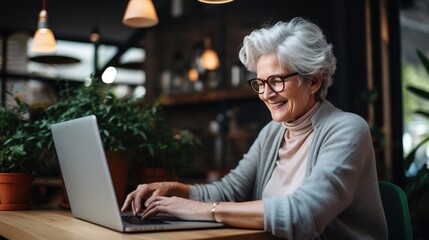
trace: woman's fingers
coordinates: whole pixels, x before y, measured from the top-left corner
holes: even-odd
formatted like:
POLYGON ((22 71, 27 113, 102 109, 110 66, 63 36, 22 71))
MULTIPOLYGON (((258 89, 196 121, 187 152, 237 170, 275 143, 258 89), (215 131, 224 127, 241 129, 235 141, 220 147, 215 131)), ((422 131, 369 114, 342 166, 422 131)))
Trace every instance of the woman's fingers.
POLYGON ((211 220, 211 214, 210 210, 213 203, 200 202, 182 198, 178 197, 163 197, 159 196, 152 199, 145 209, 142 214, 142 218, 147 218, 155 215, 159 213, 165 213, 172 216, 182 219, 191 220, 211 220))
POLYGON ((131 206, 133 214, 134 215, 135 215, 139 212, 137 212, 133 201, 131 202, 131 206))
POLYGON ((151 194, 151 191, 147 184, 143 184, 138 186, 136 190, 127 195, 126 199, 121 209, 121 211, 125 211, 127 209, 131 206, 132 209, 134 214, 140 213, 141 209, 141 203, 142 201, 146 196, 151 194))
MULTIPOLYGON (((121 209, 121 211, 124 211, 128 209, 128 208, 132 203, 134 199, 134 196, 136 191, 132 191, 134 192, 129 193, 126 198, 121 209)), ((132 206, 133 210, 134 212, 134 206, 132 206)))
POLYGON ((173 194, 177 194, 181 196, 183 195, 187 195, 188 192, 187 185, 179 185, 174 182, 154 182, 156 183, 144 184, 138 185, 135 191, 131 192, 127 197, 120 211, 124 211, 130 207, 131 207, 134 214, 139 214, 143 208, 147 208, 160 196, 170 196, 173 194), (142 205, 142 203, 145 199, 144 207, 142 205))
POLYGON ((158 196, 158 197, 151 198, 153 199, 148 204, 149 200, 145 203, 148 203, 146 208, 143 212, 142 214, 142 218, 147 218, 155 215, 160 212, 161 212, 166 209, 163 209, 164 206, 162 205, 163 203, 161 202, 163 199, 165 204, 165 199, 167 199, 168 198, 158 196))
POLYGON ((145 201, 145 206, 146 208, 153 204, 154 201, 159 200, 159 198, 162 196, 160 195, 158 190, 155 190, 151 196, 145 201))

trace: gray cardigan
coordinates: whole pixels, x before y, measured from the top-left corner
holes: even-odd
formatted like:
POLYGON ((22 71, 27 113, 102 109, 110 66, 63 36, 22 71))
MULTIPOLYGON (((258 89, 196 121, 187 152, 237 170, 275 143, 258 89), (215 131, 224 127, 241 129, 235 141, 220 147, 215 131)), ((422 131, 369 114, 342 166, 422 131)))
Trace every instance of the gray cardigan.
MULTIPOLYGON (((265 230, 276 236, 291 239, 314 239, 320 236, 324 239, 387 239, 387 226, 379 193, 374 152, 370 132, 366 121, 356 114, 344 112, 336 108, 325 99, 311 119, 314 129, 314 136, 308 157, 308 162, 304 184, 296 190, 294 194, 263 199, 265 230)), ((190 186, 190 199, 205 201, 233 201, 238 202, 254 200, 260 200, 264 189, 270 178, 278 158, 278 151, 286 129, 281 123, 271 121, 261 131, 255 141, 239 163, 237 167, 219 181, 209 184, 190 186)))

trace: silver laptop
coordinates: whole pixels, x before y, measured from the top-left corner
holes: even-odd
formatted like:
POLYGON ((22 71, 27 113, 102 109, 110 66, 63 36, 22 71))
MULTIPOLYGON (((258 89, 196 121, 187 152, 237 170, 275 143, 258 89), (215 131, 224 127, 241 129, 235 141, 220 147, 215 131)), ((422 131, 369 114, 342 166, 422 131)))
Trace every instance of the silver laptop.
POLYGON ((72 213, 74 217, 122 232, 136 232, 170 230, 211 228, 224 226, 220 223, 204 221, 195 221, 171 220, 159 218, 142 221, 139 216, 134 216, 130 213, 124 214, 120 212, 110 175, 97 123, 97 118, 93 115, 60 123, 52 124, 51 129, 54 142, 72 213))

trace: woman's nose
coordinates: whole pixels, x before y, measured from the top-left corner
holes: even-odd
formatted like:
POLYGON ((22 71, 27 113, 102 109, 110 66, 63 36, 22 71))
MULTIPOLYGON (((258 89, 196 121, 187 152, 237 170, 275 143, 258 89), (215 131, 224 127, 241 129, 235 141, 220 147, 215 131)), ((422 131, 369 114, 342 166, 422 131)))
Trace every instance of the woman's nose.
POLYGON ((267 85, 269 84, 264 84, 264 91, 261 95, 260 93, 262 99, 268 99, 274 95, 275 95, 275 92, 267 85))

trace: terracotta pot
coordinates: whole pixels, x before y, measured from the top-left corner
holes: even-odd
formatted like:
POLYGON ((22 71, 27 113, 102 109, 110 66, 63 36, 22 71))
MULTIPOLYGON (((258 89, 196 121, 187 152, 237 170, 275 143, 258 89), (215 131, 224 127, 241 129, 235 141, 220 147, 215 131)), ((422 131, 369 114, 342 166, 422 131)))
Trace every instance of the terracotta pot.
POLYGON ((25 173, 0 173, 0 210, 20 210, 29 209, 30 207, 29 198, 30 200, 30 178, 29 174, 25 173))
POLYGON ((110 173, 114 187, 116 196, 118 203, 119 206, 123 206, 122 205, 125 199, 126 187, 128 174, 128 170, 129 162, 128 157, 125 156, 121 154, 115 153, 111 154, 113 153, 106 152, 106 157, 110 173))
POLYGON ((138 171, 137 176, 137 181, 139 184, 142 183, 163 182, 161 181, 178 181, 179 177, 175 174, 172 174, 162 168, 142 168, 138 171))

